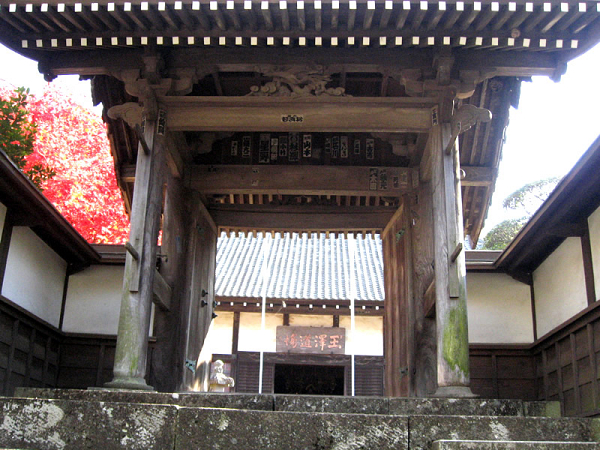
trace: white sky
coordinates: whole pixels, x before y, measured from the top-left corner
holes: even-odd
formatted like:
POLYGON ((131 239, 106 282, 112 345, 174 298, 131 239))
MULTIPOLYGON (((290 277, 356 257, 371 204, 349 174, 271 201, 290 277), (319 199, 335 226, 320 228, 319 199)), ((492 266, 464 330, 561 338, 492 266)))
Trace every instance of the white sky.
MULTIPOLYGON (((600 88, 597 83, 600 70, 600 44, 570 63, 566 73, 558 84, 544 77, 535 77, 531 83, 522 82, 519 110, 511 110, 498 180, 486 224, 486 231, 502 220, 506 214, 502 209, 501 203, 505 197, 526 183, 554 176, 564 176, 600 133, 600 88)), ((37 64, 11 51, 0 45, 0 80, 4 80, 15 86, 29 87, 33 93, 40 93, 46 83, 37 69, 37 64)), ((53 81, 67 88, 86 108, 92 105, 89 82, 80 82, 76 76, 62 76, 53 81)))

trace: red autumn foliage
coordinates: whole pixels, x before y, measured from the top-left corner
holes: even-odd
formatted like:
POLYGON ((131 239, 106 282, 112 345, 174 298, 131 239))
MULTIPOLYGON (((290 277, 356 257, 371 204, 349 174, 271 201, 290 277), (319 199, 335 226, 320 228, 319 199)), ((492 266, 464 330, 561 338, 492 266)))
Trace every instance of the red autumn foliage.
MULTIPOLYGON (((116 182, 113 159, 111 155, 105 125, 95 113, 79 105, 69 94, 49 84, 44 90, 42 96, 30 96, 28 108, 31 120, 37 124, 37 129, 33 153, 27 157, 27 167, 42 163, 54 169, 57 174, 43 184, 43 193, 84 238, 92 243, 121 244, 127 240, 129 232, 129 220, 124 208, 121 194, 116 182)), ((4 97, 10 89, 0 88, 0 96, 4 97)))

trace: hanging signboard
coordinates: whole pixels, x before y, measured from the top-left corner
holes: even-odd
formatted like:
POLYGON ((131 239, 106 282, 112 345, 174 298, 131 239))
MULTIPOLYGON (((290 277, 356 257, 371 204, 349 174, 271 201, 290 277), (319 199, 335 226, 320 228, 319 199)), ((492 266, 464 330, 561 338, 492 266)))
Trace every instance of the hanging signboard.
POLYGON ((286 353, 338 354, 345 354, 345 339, 346 337, 345 328, 335 327, 306 327, 284 326, 278 326, 276 330, 276 351, 286 353))

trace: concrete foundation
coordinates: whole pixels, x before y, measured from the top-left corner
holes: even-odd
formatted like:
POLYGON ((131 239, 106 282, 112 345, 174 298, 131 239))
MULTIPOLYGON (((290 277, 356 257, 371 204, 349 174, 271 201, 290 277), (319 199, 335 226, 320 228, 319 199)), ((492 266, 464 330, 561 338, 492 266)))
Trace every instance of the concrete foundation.
POLYGON ((85 449, 235 449, 287 449, 344 450, 348 449, 407 450, 456 450, 471 449, 494 450, 599 448, 600 419, 584 419, 551 417, 557 410, 556 405, 507 400, 455 399, 411 399, 387 398, 195 393, 166 393, 130 391, 18 389, 16 395, 20 398, 0 398, 0 448, 34 448, 40 450, 85 449))

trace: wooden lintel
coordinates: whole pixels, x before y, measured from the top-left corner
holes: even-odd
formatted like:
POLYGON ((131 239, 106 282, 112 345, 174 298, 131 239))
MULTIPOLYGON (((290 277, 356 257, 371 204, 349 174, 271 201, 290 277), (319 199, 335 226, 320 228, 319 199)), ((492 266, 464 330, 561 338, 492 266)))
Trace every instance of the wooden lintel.
POLYGON ((545 233, 552 236, 561 237, 583 237, 587 230, 587 224, 584 222, 581 223, 562 223, 556 224, 548 229, 545 233))
MULTIPOLYGON (((435 52, 427 52, 420 48, 375 49, 339 48, 289 48, 284 52, 275 47, 271 49, 259 48, 172 48, 169 57, 173 67, 188 68, 195 67, 203 71, 206 67, 214 67, 221 72, 254 72, 256 67, 270 64, 285 65, 313 63, 328 66, 334 65, 345 69, 346 73, 382 71, 388 69, 431 69, 435 52)), ((56 75, 78 74, 83 75, 111 74, 116 71, 143 67, 143 49, 107 49, 103 48, 96 51, 77 52, 59 51, 53 52, 52 58, 46 61, 47 70, 56 75)), ((523 58, 519 52, 480 52, 457 51, 455 66, 462 69, 475 70, 493 69, 496 76, 521 76, 544 75, 550 76, 555 72, 557 65, 556 57, 551 53, 540 52, 527 54, 527 58, 523 58)), ((234 37, 240 36, 240 30, 231 30, 226 32, 216 30, 210 32, 213 36, 234 37)), ((278 36, 272 31, 248 31, 257 37, 278 36)), ((37 53, 36 49, 18 49, 23 53, 35 59, 37 53)), ((327 33, 323 30, 313 32, 315 36, 327 37, 327 33)), ((358 29, 345 34, 358 37, 362 34, 358 29)), ((343 38, 344 34, 334 30, 330 34, 343 38)), ((307 29, 304 35, 311 39, 311 33, 307 29)), ((280 34, 290 33, 281 29, 280 34)))
POLYGON ((303 212, 300 207, 294 212, 263 212, 211 210, 211 214, 218 226, 226 228, 230 227, 234 228, 292 230, 303 229, 309 230, 340 229, 383 229, 392 217, 394 211, 370 213, 367 208, 363 208, 364 212, 345 212, 343 207, 331 209, 330 213, 316 212, 303 212))
POLYGON ((435 316, 435 301, 436 297, 435 290, 435 280, 432 280, 425 292, 423 297, 423 301, 425 317, 431 318, 435 316))
POLYGON ((493 183, 497 172, 496 168, 477 166, 465 166, 461 165, 461 169, 464 170, 464 176, 461 180, 461 186, 465 187, 468 186, 476 187, 481 186, 491 186, 493 183))
POLYGON ((171 304, 172 289, 171 288, 158 271, 156 271, 154 275, 153 290, 153 301, 155 305, 165 310, 170 310, 171 304))
POLYGON ((380 183, 370 184, 371 168, 367 166, 325 166, 305 165, 301 166, 279 165, 252 166, 244 165, 230 165, 206 166, 196 165, 190 169, 190 187, 204 194, 251 194, 255 193, 293 195, 342 195, 395 197, 410 190, 412 177, 418 176, 415 169, 392 167, 377 167, 378 172, 385 168, 388 180, 387 189, 381 189, 380 183), (394 187, 393 180, 398 176, 398 187, 394 187))
POLYGON ((169 113, 167 125, 171 131, 255 131, 292 132, 296 131, 325 132, 424 132, 429 130, 431 122, 430 108, 435 104, 435 99, 421 98, 368 98, 346 97, 307 97, 291 99, 283 97, 161 97, 159 101, 167 106, 169 113), (285 120, 290 114, 301 120, 291 121, 285 120))
MULTIPOLYGON (((336 315, 342 316, 350 314, 350 300, 308 300, 304 299, 300 300, 273 298, 266 298, 266 313, 287 314, 336 315)), ((227 311, 260 313, 262 308, 262 298, 240 297, 216 297, 217 303, 216 311, 227 311)), ((372 301, 360 301, 355 303, 355 314, 366 316, 384 316, 384 302, 371 300, 372 301)))

